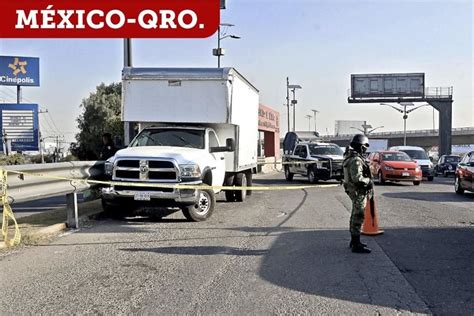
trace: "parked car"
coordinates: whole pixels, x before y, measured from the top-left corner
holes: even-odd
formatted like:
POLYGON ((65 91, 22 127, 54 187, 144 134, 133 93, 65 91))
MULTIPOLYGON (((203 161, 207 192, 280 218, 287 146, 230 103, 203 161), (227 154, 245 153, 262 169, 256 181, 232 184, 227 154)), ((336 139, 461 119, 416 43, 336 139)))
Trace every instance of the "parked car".
POLYGON ((456 170, 457 166, 461 159, 461 157, 454 155, 442 155, 439 159, 437 164, 435 167, 435 175, 439 175, 441 174, 445 176, 446 177, 450 174, 454 175, 456 170))
POLYGON ((435 173, 433 164, 429 158, 426 152, 423 148, 415 146, 396 146, 394 147, 390 147, 389 150, 398 151, 402 151, 409 155, 411 158, 417 162, 422 171, 423 177, 426 177, 428 181, 433 181, 435 173))
POLYGON ((408 181, 413 182, 414 185, 420 185, 422 178, 422 170, 414 160, 405 153, 400 151, 382 151, 371 153, 368 158, 370 163, 370 168, 373 178, 376 178, 379 184, 383 184, 387 181, 408 181))
POLYGON ((454 186, 456 194, 463 194, 465 190, 469 191, 474 192, 474 150, 465 155, 459 163, 456 170, 455 175, 455 181, 454 186))

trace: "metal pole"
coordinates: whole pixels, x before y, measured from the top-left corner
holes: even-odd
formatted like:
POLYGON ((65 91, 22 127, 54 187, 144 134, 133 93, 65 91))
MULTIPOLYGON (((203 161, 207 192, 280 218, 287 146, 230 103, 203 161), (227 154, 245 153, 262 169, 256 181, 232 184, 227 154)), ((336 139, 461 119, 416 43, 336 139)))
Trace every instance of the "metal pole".
POLYGON ((129 38, 125 38, 124 41, 124 67, 132 67, 132 48, 131 39, 129 38))
POLYGON ((317 128, 316 117, 316 113, 318 112, 314 111, 314 126, 315 132, 317 132, 317 128))
POLYGON ((403 115, 404 121, 404 146, 406 146, 406 122, 407 118, 406 105, 404 105, 404 117, 403 115))
POLYGON ((44 143, 43 143, 44 141, 42 137, 41 132, 39 132, 40 147, 41 163, 43 164, 45 163, 44 159, 44 155, 43 148, 44 143))
POLYGON ((290 132, 290 111, 289 94, 289 77, 287 77, 286 80, 286 87, 287 97, 286 95, 287 103, 287 114, 288 128, 288 132, 290 132))
POLYGON ((220 48, 220 41, 221 37, 220 32, 220 25, 218 28, 218 46, 217 50, 218 56, 217 55, 218 59, 218 68, 220 68, 220 59, 221 55, 220 48))
MULTIPOLYGON (((296 116, 295 112, 296 104, 295 102, 292 102, 293 106, 293 132, 297 131, 296 130, 296 127, 295 122, 296 122, 295 118, 296 116)), ((295 101, 295 88, 292 89, 293 97, 293 101, 295 101)))
POLYGON ((20 104, 21 102, 21 86, 18 85, 17 88, 17 104, 20 104))

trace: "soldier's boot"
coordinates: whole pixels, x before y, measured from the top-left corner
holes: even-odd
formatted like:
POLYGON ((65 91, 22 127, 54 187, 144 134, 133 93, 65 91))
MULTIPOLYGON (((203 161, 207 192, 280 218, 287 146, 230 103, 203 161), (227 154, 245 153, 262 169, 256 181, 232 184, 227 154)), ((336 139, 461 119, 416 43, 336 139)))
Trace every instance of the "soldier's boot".
POLYGON ((357 253, 371 253, 371 249, 366 247, 366 245, 362 244, 360 241, 360 236, 356 235, 352 235, 352 241, 351 239, 352 247, 352 252, 357 253))
POLYGON ((360 243, 363 247, 367 247, 367 244, 360 242, 360 236, 358 236, 352 235, 351 238, 350 245, 349 243, 349 248, 352 248, 353 245, 355 245, 354 240, 354 238, 358 238, 359 242, 359 245, 360 243))

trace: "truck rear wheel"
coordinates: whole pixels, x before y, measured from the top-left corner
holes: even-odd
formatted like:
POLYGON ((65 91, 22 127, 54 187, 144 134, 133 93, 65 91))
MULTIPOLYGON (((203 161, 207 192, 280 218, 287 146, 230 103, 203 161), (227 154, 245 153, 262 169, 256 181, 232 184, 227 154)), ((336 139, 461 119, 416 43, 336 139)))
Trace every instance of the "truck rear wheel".
MULTIPOLYGON (((246 187, 247 185, 247 179, 246 174, 242 173, 237 173, 234 177, 234 185, 237 186, 241 186, 246 187)), ((247 194, 247 190, 246 189, 243 189, 239 190, 235 190, 235 197, 236 201, 241 202, 243 202, 246 198, 247 194)))
MULTIPOLYGON (((252 187, 253 183, 253 176, 252 171, 251 173, 250 171, 246 173, 247 186, 250 187, 252 187)), ((253 190, 247 190, 247 196, 251 196, 253 192, 253 190)))
MULTIPOLYGON (((235 191, 233 190, 224 190, 225 195, 227 203, 228 202, 235 202, 235 191)), ((224 182, 224 186, 233 186, 234 182, 234 176, 232 175, 226 175, 225 181, 224 182)))
POLYGON ((188 206, 183 206, 182 209, 183 215, 190 221, 198 222, 199 221, 204 221, 208 219, 212 214, 214 210, 216 202, 215 195, 213 190, 206 189, 204 190, 200 190, 198 200, 196 204, 188 206))

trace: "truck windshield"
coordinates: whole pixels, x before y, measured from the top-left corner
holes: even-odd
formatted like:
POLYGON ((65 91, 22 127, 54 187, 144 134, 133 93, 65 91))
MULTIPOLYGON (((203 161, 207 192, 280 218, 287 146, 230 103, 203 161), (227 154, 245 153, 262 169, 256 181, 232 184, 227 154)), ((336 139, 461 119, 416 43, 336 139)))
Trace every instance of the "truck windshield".
POLYGON ((400 150, 402 151, 409 155, 412 159, 428 160, 429 158, 426 153, 425 151, 421 150, 400 150))
POLYGON ((136 137, 130 145, 131 147, 148 146, 161 146, 184 147, 204 149, 204 130, 184 129, 145 129, 136 137))
POLYGON ((343 155, 343 152, 341 148, 337 146, 329 146, 313 145, 309 145, 310 154, 313 155, 343 155))

